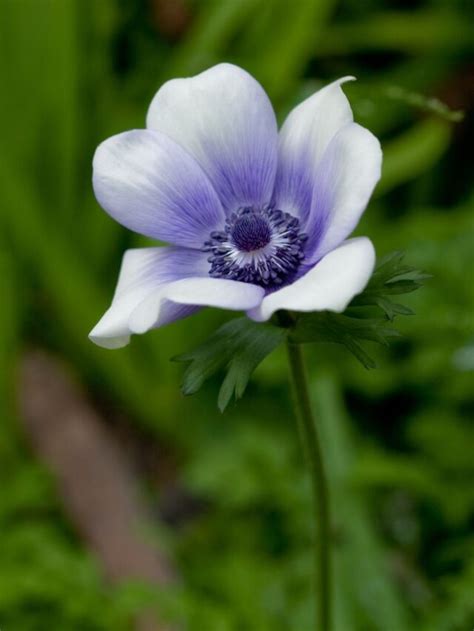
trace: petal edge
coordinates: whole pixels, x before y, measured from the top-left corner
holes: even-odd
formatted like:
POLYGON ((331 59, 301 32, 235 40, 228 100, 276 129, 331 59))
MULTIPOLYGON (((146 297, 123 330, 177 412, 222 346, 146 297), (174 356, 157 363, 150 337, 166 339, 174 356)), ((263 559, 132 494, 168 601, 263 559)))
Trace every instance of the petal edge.
POLYGON ((263 205, 271 201, 276 171, 278 135, 276 119, 271 103, 261 85, 246 71, 232 64, 221 63, 193 77, 176 79, 167 82, 159 89, 151 103, 147 116, 147 128, 160 131, 172 138, 189 152, 206 172, 227 212, 233 212, 239 207, 250 205, 263 205))
POLYGON ((116 135, 104 141, 96 150, 93 162, 93 182, 96 198, 104 209, 117 221, 129 229, 153 238, 186 247, 200 248, 212 230, 223 224, 225 216, 217 195, 207 177, 195 160, 179 145, 162 133, 148 130, 134 130, 116 135))
MULTIPOLYGON (((106 348, 119 348, 128 344, 130 340, 131 330, 129 324, 130 315, 139 304, 165 284, 184 278, 196 275, 200 273, 205 276, 209 267, 206 254, 193 250, 174 247, 159 247, 134 249, 126 251, 123 257, 118 281, 111 305, 91 331, 88 337, 97 345, 106 348)), ((185 317, 196 311, 188 307, 184 310, 180 307, 175 309, 169 309, 163 315, 167 322, 185 317)))
POLYGON ((329 310, 336 312, 344 311, 352 299, 364 289, 372 273, 375 263, 375 250, 370 240, 365 237, 350 239, 328 254, 303 276, 291 284, 265 297, 259 306, 248 311, 247 316, 256 321, 267 321, 276 311, 284 309, 305 312, 329 310))
POLYGON ((353 121, 353 114, 348 100, 341 88, 344 83, 356 79, 351 76, 346 76, 323 87, 294 108, 289 114, 284 122, 279 135, 279 159, 274 198, 277 207, 300 218, 302 225, 306 222, 310 212, 316 171, 319 163, 327 147, 337 132, 345 125, 353 121))
POLYGON ((245 311, 260 304, 264 294, 263 288, 243 282, 205 277, 207 278, 187 278, 169 284, 149 296, 138 305, 130 315, 129 324, 130 330, 134 333, 143 333, 152 328, 162 326, 164 316, 171 305, 201 307, 208 306, 237 311, 245 311))

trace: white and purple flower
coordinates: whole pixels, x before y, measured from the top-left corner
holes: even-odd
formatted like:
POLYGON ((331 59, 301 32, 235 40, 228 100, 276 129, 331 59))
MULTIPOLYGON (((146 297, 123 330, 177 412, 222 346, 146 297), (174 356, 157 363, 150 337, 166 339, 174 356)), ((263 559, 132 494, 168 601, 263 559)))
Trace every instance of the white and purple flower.
POLYGON ((130 250, 125 253, 116 291, 110 308, 90 333, 91 340, 107 349, 125 346, 133 333, 141 333, 187 316, 205 305, 246 312, 255 321, 267 321, 277 310, 342 312, 354 296, 363 290, 373 270, 375 255, 370 239, 363 237, 346 240, 357 224, 380 176, 382 154, 378 140, 367 130, 353 122, 352 110, 340 86, 351 76, 327 85, 290 112, 279 133, 272 105, 261 86, 243 69, 222 63, 193 78, 170 80, 157 92, 148 111, 147 129, 130 131, 111 137, 99 146, 94 157, 93 185, 98 202, 113 218, 131 230, 172 245, 130 250))

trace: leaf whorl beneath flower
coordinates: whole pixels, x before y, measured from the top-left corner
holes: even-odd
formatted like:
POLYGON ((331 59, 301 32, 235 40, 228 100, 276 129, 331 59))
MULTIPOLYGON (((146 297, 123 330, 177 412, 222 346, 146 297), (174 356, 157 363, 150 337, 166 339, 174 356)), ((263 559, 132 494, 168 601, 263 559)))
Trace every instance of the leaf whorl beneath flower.
POLYGON ((402 264, 404 253, 398 251, 390 254, 380 260, 365 290, 353 299, 344 314, 329 312, 316 312, 299 315, 290 335, 290 339, 296 343, 331 342, 342 344, 368 369, 377 367, 375 362, 361 345, 361 342, 369 341, 388 346, 389 338, 401 335, 392 325, 395 315, 413 315, 413 311, 408 307, 393 301, 392 296, 410 293, 421 287, 424 281, 431 276, 412 267, 402 264))
POLYGON ((207 379, 220 371, 226 372, 218 397, 218 407, 223 412, 233 396, 237 399, 242 397, 253 371, 274 349, 287 339, 294 343, 332 342, 344 345, 367 369, 377 366, 361 344, 367 341, 388 345, 389 338, 400 335, 392 325, 395 315, 410 315, 414 312, 407 307, 392 301, 392 296, 409 293, 418 289, 429 276, 412 267, 402 264, 404 253, 395 252, 380 260, 364 292, 355 297, 343 314, 328 312, 297 313, 292 317, 275 317, 275 323, 257 323, 245 317, 234 319, 221 326, 202 344, 195 349, 173 359, 189 364, 183 376, 182 393, 188 395, 196 393, 207 379))
POLYGON ((252 373, 265 357, 284 341, 288 333, 287 330, 267 323, 261 324, 252 321, 245 317, 241 317, 228 322, 215 331, 204 343, 188 353, 175 357, 175 361, 187 362, 189 364, 184 374, 181 389, 184 395, 193 394, 199 390, 204 382, 220 370, 225 370, 226 374, 218 395, 218 407, 223 412, 233 396, 237 399, 242 397, 252 373))

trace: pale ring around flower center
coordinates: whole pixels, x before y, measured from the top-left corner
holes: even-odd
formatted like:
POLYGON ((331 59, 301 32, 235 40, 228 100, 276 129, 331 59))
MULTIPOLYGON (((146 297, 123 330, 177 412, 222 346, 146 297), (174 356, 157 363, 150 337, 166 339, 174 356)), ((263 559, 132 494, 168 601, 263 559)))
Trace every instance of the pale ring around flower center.
POLYGON ((244 207, 228 216, 223 231, 213 231, 202 249, 211 253, 208 259, 210 264, 209 275, 215 278, 223 278, 256 284, 271 289, 287 282, 295 275, 304 257, 304 246, 308 236, 300 230, 299 219, 270 205, 263 208, 244 207))

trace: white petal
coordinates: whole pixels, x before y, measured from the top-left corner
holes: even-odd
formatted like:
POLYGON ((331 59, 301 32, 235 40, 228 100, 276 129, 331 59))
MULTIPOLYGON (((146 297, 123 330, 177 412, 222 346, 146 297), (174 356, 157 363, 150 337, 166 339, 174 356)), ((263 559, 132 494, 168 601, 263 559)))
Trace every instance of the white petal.
POLYGON ((244 70, 230 64, 220 64, 192 78, 178 79, 167 82, 156 94, 149 108, 146 127, 163 132, 180 144, 196 159, 206 172, 226 210, 230 212, 241 206, 250 205, 261 205, 271 201, 276 170, 278 137, 276 120, 270 101, 260 84, 244 70))
POLYGON ((115 219, 130 229, 153 238, 183 246, 200 248, 213 229, 222 227, 225 217, 221 204, 207 177, 199 165, 182 147, 165 135, 151 130, 135 130, 116 135, 103 142, 96 151, 93 164, 94 168, 93 183, 96 196, 103 208, 115 219))
POLYGON ((361 237, 347 241, 328 254, 302 277, 292 284, 266 296, 258 307, 248 311, 248 316, 257 321, 266 321, 277 311, 282 309, 305 312, 329 310, 342 313, 353 298, 363 290, 371 276, 375 262, 375 251, 369 238, 361 237))
MULTIPOLYGON (((112 303, 110 307, 88 336, 95 343, 105 348, 117 348, 127 345, 130 339, 129 319, 132 312, 142 301, 155 292, 166 283, 174 282, 176 279, 199 275, 207 275, 209 264, 206 259, 207 254, 182 248, 164 247, 160 248, 148 248, 128 250, 124 255, 118 282, 112 303)), ((169 311, 165 314, 169 322, 189 314, 186 312, 177 310, 173 312, 169 311)))
POLYGON ((243 282, 205 277, 207 278, 189 278, 177 281, 164 286, 139 304, 131 315, 129 322, 130 330, 135 333, 143 333, 148 330, 162 325, 171 305, 209 306, 238 311, 251 309, 260 303, 265 293, 262 287, 243 282))
POLYGON ((345 82, 353 80, 353 77, 344 77, 321 89, 292 110, 283 124, 279 137, 279 160, 275 194, 275 200, 277 207, 298 217, 304 222, 309 214, 316 169, 328 145, 336 133, 345 125, 353 120, 350 105, 340 86, 345 82))
POLYGON ((323 223, 325 227, 322 236, 314 243, 315 247, 308 258, 309 262, 316 261, 345 240, 356 227, 373 191, 381 173, 382 153, 378 139, 366 129, 355 123, 351 123, 340 130, 331 142, 318 168, 310 218, 305 229, 309 237, 307 245, 308 253, 312 250, 311 236, 316 235, 323 223))

